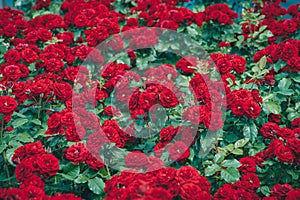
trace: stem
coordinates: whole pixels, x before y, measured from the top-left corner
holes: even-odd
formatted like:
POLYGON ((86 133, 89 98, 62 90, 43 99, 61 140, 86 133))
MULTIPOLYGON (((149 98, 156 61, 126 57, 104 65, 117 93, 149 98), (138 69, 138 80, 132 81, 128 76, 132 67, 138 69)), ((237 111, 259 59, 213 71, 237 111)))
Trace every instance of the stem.
POLYGON ((40 119, 40 116, 42 108, 42 97, 40 97, 38 105, 39 105, 38 116, 37 118, 40 119))
MULTIPOLYGON (((8 162, 6 156, 5 151, 3 151, 2 154, 4 162, 4 167, 7 175, 8 181, 10 188, 12 185, 12 183, 10 179, 10 174, 8 166, 8 162)), ((2 147, 4 143, 3 142, 4 125, 4 117, 2 114, 1 121, 1 131, 0 138, 1 136, 1 141, 2 147)))
POLYGON ((109 172, 109 167, 106 165, 105 165, 109 178, 111 177, 110 170, 109 172))

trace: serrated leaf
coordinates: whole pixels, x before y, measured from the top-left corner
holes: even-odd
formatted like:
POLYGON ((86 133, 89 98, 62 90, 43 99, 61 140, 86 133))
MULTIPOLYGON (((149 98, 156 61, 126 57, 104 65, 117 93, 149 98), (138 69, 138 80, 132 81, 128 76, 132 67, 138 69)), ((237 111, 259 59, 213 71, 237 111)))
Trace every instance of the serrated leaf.
POLYGON ((37 125, 41 125, 41 121, 38 119, 33 119, 29 122, 36 124, 37 125))
POLYGON ((236 142, 235 141, 234 147, 237 148, 243 147, 248 143, 249 139, 250 138, 243 138, 245 139, 241 139, 236 142))
POLYGON ((266 196, 269 196, 270 194, 270 190, 268 186, 261 186, 260 189, 261 193, 266 196))
POLYGON ((280 114, 281 112, 281 108, 279 104, 275 102, 265 102, 265 104, 267 108, 270 112, 271 113, 276 114, 280 114))
POLYGON ((234 149, 232 152, 233 154, 238 155, 243 155, 243 150, 241 149, 234 149))
POLYGON ((240 162, 239 161, 235 159, 230 159, 232 160, 224 160, 221 165, 225 167, 230 167, 237 168, 241 166, 240 162))
POLYGON ((16 140, 21 141, 19 142, 27 143, 35 141, 34 140, 29 134, 25 133, 21 133, 16 136, 16 140))
POLYGON ((221 170, 221 167, 219 165, 215 164, 214 164, 210 166, 208 166, 205 170, 205 176, 211 176, 215 174, 217 172, 221 170))
POLYGON ((234 183, 239 180, 240 176, 240 175, 239 171, 235 168, 229 167, 230 168, 222 169, 221 172, 221 176, 226 182, 230 183, 234 183))
POLYGON ((232 144, 228 144, 230 145, 226 146, 226 150, 227 148, 230 152, 234 150, 234 145, 232 144))
POLYGON ((261 70, 264 69, 265 65, 266 67, 267 60, 266 56, 263 56, 259 61, 258 66, 259 64, 259 67, 261 70))
POLYGON ((71 180, 75 180, 78 176, 80 172, 80 167, 79 165, 75 165, 72 163, 70 163, 63 168, 64 173, 61 175, 66 175, 66 179, 67 178, 71 180))
POLYGON ((96 194, 98 194, 98 195, 102 193, 104 188, 105 184, 101 178, 97 177, 94 178, 89 180, 88 181, 88 186, 91 191, 96 194))
POLYGON ((214 157, 214 161, 215 163, 219 163, 223 161, 225 157, 224 154, 220 153, 217 153, 214 157))
POLYGON ((7 145, 7 144, 4 143, 0 145, 0 153, 1 153, 6 149, 7 145))
POLYGON ((86 183, 89 179, 89 178, 82 174, 81 174, 73 181, 76 183, 81 184, 82 183, 86 183))
POLYGON ((28 119, 20 118, 18 119, 17 119, 12 122, 12 126, 15 128, 17 128, 27 123, 28 121, 28 119))
POLYGON ((283 91, 289 88, 291 84, 292 83, 290 79, 286 78, 284 78, 280 80, 278 86, 278 88, 282 91, 283 91))

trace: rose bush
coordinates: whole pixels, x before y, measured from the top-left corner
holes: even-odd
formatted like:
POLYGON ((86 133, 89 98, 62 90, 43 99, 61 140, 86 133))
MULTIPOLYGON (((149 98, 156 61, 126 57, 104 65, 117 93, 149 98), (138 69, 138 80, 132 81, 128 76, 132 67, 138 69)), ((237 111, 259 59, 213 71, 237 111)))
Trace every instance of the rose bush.
POLYGON ((16 5, 22 5, 18 11, 8 7, 0 9, 0 116, 1 130, 0 159, 0 199, 49 199, 53 200, 68 199, 150 199, 187 199, 234 199, 293 200, 300 199, 299 179, 300 171, 300 85, 300 33, 300 3, 283 8, 284 0, 243 1, 216 3, 205 1, 194 3, 191 10, 187 0, 111 0, 93 1, 73 0, 59 1, 41 0, 21 2, 17 0, 16 5), (241 12, 236 12, 237 7, 242 8, 241 12))

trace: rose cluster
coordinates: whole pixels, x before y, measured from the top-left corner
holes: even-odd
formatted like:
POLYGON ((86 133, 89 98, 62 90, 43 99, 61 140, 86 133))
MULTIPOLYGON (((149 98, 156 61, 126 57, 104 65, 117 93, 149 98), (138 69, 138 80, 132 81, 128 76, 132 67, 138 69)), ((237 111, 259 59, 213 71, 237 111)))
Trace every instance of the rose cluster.
POLYGON ((245 89, 240 89, 238 90, 234 90, 227 94, 227 108, 231 110, 233 114, 234 114, 238 116, 244 116, 248 118, 257 118, 260 116, 261 110, 259 103, 262 103, 262 99, 259 94, 258 90, 255 90, 249 91, 245 89))
POLYGON ((300 70, 300 60, 299 53, 300 45, 299 40, 292 39, 288 39, 278 44, 272 44, 261 50, 256 52, 253 58, 255 62, 259 61, 263 56, 267 56, 267 60, 270 64, 274 64, 281 60, 285 62, 287 65, 279 71, 282 72, 288 70, 292 72, 299 72, 300 70))
POLYGON ((277 157, 279 161, 284 162, 294 163, 298 163, 299 164, 300 153, 299 148, 300 142, 299 137, 300 129, 299 122, 299 118, 296 118, 296 119, 292 121, 292 128, 283 127, 281 128, 278 124, 271 122, 264 124, 260 130, 260 131, 264 137, 272 140, 272 141, 268 147, 268 149, 263 152, 263 155, 268 158, 273 158, 277 157))
MULTIPOLYGON (((0 96, 0 120, 2 124, 7 123, 11 120, 11 116, 15 110, 16 110, 18 105, 14 98, 10 96, 0 96)), ((3 131, 2 129, 1 131, 3 131)))
POLYGON ((47 199, 51 200, 60 199, 66 199, 79 200, 81 199, 72 194, 62 194, 58 193, 54 196, 50 196, 46 195, 45 190, 45 185, 44 181, 55 175, 59 168, 59 161, 54 155, 46 153, 42 143, 39 140, 38 142, 28 143, 22 146, 15 150, 12 160, 17 165, 15 171, 16 178, 20 185, 19 188, 8 188, 10 189, 2 188, 0 190, 0 199, 18 199, 22 200, 37 199, 47 199))
POLYGON ((183 199, 190 200, 207 199, 211 199, 210 190, 210 184, 206 178, 200 175, 198 171, 194 168, 189 166, 184 166, 176 170, 177 169, 172 168, 163 168, 156 171, 151 172, 143 174, 139 174, 125 171, 120 173, 120 175, 116 175, 106 182, 105 191, 108 195, 106 198, 107 200, 112 199, 134 199, 138 198, 149 199, 159 199, 163 200, 177 198, 175 197, 179 196, 183 199))

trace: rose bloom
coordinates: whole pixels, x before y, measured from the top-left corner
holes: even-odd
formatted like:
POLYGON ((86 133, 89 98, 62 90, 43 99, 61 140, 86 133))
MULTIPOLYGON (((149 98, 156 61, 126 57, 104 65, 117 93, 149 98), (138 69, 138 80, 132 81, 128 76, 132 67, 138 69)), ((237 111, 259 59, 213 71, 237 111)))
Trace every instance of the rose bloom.
POLYGON ((255 173, 256 171, 256 164, 254 158, 250 157, 243 157, 245 158, 241 158, 239 161, 242 165, 243 166, 239 167, 239 171, 243 172, 244 173, 250 172, 255 173))
POLYGON ((63 83, 54 83, 53 86, 54 93, 57 99, 63 102, 67 101, 68 99, 72 97, 72 92, 73 92, 72 88, 70 84, 65 82, 61 82, 63 83))
POLYGON ((42 177, 46 179, 52 176, 55 176, 57 171, 59 170, 59 161, 54 155, 50 154, 44 154, 37 157, 36 158, 36 163, 38 167, 39 173, 42 177))
POLYGON ((279 161, 284 162, 290 162, 290 163, 294 161, 295 157, 295 156, 289 148, 283 145, 281 145, 277 147, 275 151, 275 155, 276 155, 279 161))
POLYGON ((280 132, 280 128, 279 125, 276 124, 271 122, 267 122, 269 123, 264 124, 260 130, 260 131, 264 137, 271 139, 276 138, 279 132, 280 132))
POLYGON ((286 197, 287 194, 293 189, 291 185, 287 184, 276 184, 276 186, 275 184, 271 190, 271 196, 272 196, 276 197, 280 199, 286 197))
POLYGON ((69 147, 65 150, 65 155, 66 159, 74 163, 75 164, 77 164, 85 161, 89 153, 84 144, 80 143, 76 144, 75 144, 69 147))
POLYGON ((162 128, 160 132, 160 139, 163 141, 171 141, 172 139, 176 134, 178 130, 178 128, 174 128, 173 126, 169 126, 169 127, 162 128))
POLYGON ((203 199, 207 200, 212 199, 212 198, 209 192, 203 191, 202 190, 200 187, 192 183, 185 183, 181 188, 180 193, 180 197, 184 200, 198 200, 203 199))
POLYGON ((184 160, 189 157, 190 153, 189 147, 183 142, 177 142, 172 145, 168 147, 169 155, 170 159, 180 162, 184 160))
POLYGON ((17 107, 17 104, 14 98, 9 96, 0 96, 0 114, 8 115, 12 114, 17 107))
POLYGON ((148 164, 147 156, 143 153, 139 151, 135 151, 128 153, 128 154, 125 158, 125 166, 132 168, 141 169, 148 164))

